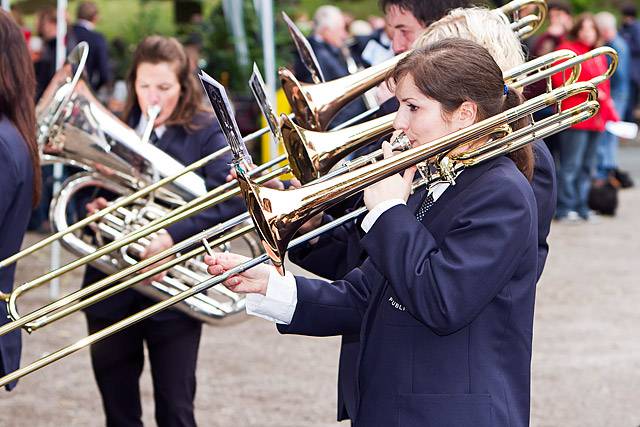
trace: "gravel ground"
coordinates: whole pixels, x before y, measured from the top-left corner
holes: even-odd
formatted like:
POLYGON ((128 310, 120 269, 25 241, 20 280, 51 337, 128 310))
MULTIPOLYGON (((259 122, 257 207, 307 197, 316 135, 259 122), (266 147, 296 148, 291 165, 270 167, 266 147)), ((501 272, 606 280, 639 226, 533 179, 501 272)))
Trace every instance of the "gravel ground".
MULTIPOLYGON (((640 421, 640 333, 637 326, 640 321, 640 288, 633 262, 640 253, 639 218, 640 188, 620 191, 620 207, 616 218, 600 218, 599 223, 574 225, 554 224, 550 237, 551 253, 539 287, 536 310, 533 364, 532 425, 541 427, 638 426, 640 421)), ((279 337, 271 323, 241 315, 239 321, 225 326, 205 327, 199 360, 196 416, 200 426, 292 426, 337 426, 335 419, 338 338, 279 337)), ((99 426, 104 424, 99 395, 92 376, 88 352, 83 350, 23 379, 15 390, 0 397, 0 426, 99 426)), ((76 315, 49 329, 38 331, 24 339, 23 364, 80 338, 86 329, 82 315, 76 315)), ((44 252, 18 266, 17 283, 47 270, 48 253, 44 252)), ((632 171, 636 183, 640 184, 640 146, 636 144, 621 149, 622 167, 632 171)), ((142 386, 145 425, 154 425, 152 389, 148 369, 143 373, 142 386)), ((47 289, 36 290, 26 298, 22 311, 47 301, 47 289)), ((62 292, 74 290, 79 282, 78 274, 62 282, 62 292)), ((26 243, 34 242, 42 236, 29 234, 26 243)))

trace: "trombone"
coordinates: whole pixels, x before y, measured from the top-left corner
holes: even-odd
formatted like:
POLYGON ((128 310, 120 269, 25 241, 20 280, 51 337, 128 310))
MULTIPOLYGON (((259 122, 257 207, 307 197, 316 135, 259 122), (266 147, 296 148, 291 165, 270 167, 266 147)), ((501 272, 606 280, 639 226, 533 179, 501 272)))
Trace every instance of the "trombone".
MULTIPOLYGON (((73 261, 65 266, 19 286, 10 294, 1 295, 8 305, 8 311, 13 321, 0 327, 0 336, 12 330, 22 327, 31 332, 63 316, 57 314, 50 317, 45 317, 82 298, 86 298, 103 288, 159 261, 177 253, 199 240, 187 240, 148 259, 139 262, 97 282, 30 313, 22 317, 17 308, 17 298, 25 293, 42 285, 50 280, 100 257, 105 254, 131 243, 143 236, 209 207, 239 194, 241 190, 232 183, 227 183, 204 196, 176 209, 169 216, 154 221, 130 234, 112 242, 99 249, 94 253, 73 261)), ((613 49, 603 47, 577 57, 570 51, 561 51, 520 66, 505 74, 505 79, 515 88, 546 78, 561 70, 572 69, 567 82, 571 85, 579 75, 580 63, 595 56, 603 54, 610 56, 613 60, 608 70, 594 84, 606 79, 614 72, 616 64, 616 55, 613 49), (545 68, 561 58, 570 58, 560 64, 545 68)), ((315 183, 343 176, 373 162, 381 156, 381 149, 371 154, 347 162, 329 173, 329 168, 338 161, 328 156, 324 158, 310 156, 310 158, 322 161, 327 173, 322 178, 316 179, 315 183)), ((83 308, 91 302, 99 301, 163 270, 158 267, 151 274, 144 273, 112 287, 95 296, 63 309, 65 315, 83 308)), ((316 146, 327 146, 320 137, 337 135, 336 132, 322 133, 298 129, 301 142, 300 146, 310 147, 310 153, 316 146)), ((373 135, 379 135, 381 130, 365 123, 356 126, 347 142, 367 140, 366 128, 373 135)), ((243 214, 219 226, 225 231, 230 227, 239 225, 248 218, 248 214, 243 214)), ((165 269, 203 252, 195 250, 164 264, 165 269)), ((281 172, 277 169, 257 179, 259 183, 265 182, 277 176, 281 172)), ((390 131, 394 114, 390 114, 383 125, 390 131)), ((333 138, 329 138, 332 147, 341 147, 333 138)), ((254 228, 241 228, 246 233, 254 228)), ((296 157, 302 157, 302 152, 296 152, 296 157)), ((317 154, 323 150, 315 148, 317 154)))
MULTIPOLYGON (((377 67, 370 68, 354 75, 323 84, 300 86, 289 70, 280 70, 283 87, 299 123, 306 123, 309 129, 323 129, 328 126, 330 118, 353 96, 357 96, 363 89, 363 84, 372 86, 378 83, 384 75, 402 56, 398 56, 377 67), (336 98, 332 98, 318 105, 317 98, 324 93, 342 93, 336 98), (320 121, 317 111, 326 111, 329 116, 325 121, 320 121), (311 105, 308 101, 316 98, 315 103, 311 105), (332 90, 326 85, 332 85, 332 90)), ((329 159, 337 159, 358 148, 358 143, 339 152, 333 147, 318 150, 319 142, 310 147, 311 138, 302 136, 300 131, 293 122, 282 117, 282 126, 295 129, 286 133, 288 138, 283 141, 288 153, 302 154, 302 156, 288 155, 292 173, 303 182, 307 182, 320 176, 328 171, 329 159), (308 144, 304 147, 300 146, 300 139, 308 144), (310 165, 316 169, 310 170, 310 165)), ((68 234, 76 231, 159 189, 196 170, 211 161, 229 152, 229 148, 224 148, 188 166, 180 172, 149 185, 113 203, 104 209, 97 212, 17 253, 12 256, 0 261, 0 268, 13 264, 20 259, 37 251, 68 234)), ((521 24, 518 28, 522 29, 529 28, 529 34, 537 30, 544 20, 547 12, 545 0, 515 0, 496 10, 512 17, 514 24, 521 24), (535 6, 537 12, 520 18, 518 13, 523 7, 535 6)), ((68 104, 74 89, 80 78, 88 52, 88 46, 81 45, 82 49, 75 49, 69 56, 69 63, 78 65, 73 77, 65 86, 66 92, 59 90, 65 95, 58 104, 54 114, 47 115, 38 134, 47 139, 58 126, 57 122, 68 104)), ((194 205, 201 202, 206 203, 232 187, 223 185, 207 195, 195 200, 194 205)), ((287 156, 284 155, 262 165, 251 173, 256 174, 272 167, 285 160, 287 156)), ((270 127, 266 127, 243 138, 246 143, 267 132, 270 127)), ((379 122, 383 129, 392 122, 392 116, 388 116, 379 122)), ((332 135, 328 140, 344 141, 345 135, 332 135)), ((284 174, 290 171, 286 168, 280 168, 279 173, 284 174)), ((59 92, 45 97, 59 96, 59 92)), ((135 241, 127 239, 125 245, 135 241)), ((365 145, 366 141, 360 140, 359 144, 365 145)), ((330 160, 334 165, 339 160, 330 160)), ((518 33, 521 38, 526 35, 518 33)), ((304 45, 296 42, 297 46, 304 45)))
MULTIPOLYGON (((347 76, 327 82, 319 83, 301 83, 289 69, 281 68, 278 72, 282 88, 290 105, 295 112, 295 120, 302 127, 316 131, 322 131, 327 130, 333 118, 341 108, 368 90, 382 82, 387 72, 410 52, 404 52, 377 65, 347 76)), ((496 13, 503 14, 512 20, 511 28, 522 39, 526 39, 539 29, 543 24, 547 14, 547 5, 545 0, 513 0, 500 8, 492 10, 496 13), (535 11, 520 18, 521 9, 533 7, 535 11)), ((299 52, 311 74, 317 75, 315 56, 299 31, 287 17, 285 20, 289 27, 290 33, 299 52)), ((372 112, 378 109, 371 109, 364 113, 372 112)))
MULTIPOLYGON (((261 235, 271 239, 266 246, 266 253, 228 271, 224 275, 213 277, 74 343, 0 378, 0 386, 9 383, 77 351, 200 292, 220 284, 232 276, 270 259, 275 260, 282 270, 282 257, 287 247, 293 248, 355 218, 364 212, 364 207, 289 242, 297 227, 312 215, 363 189, 374 182, 413 165, 442 154, 460 144, 491 135, 504 125, 527 116, 536 111, 578 94, 587 94, 587 101, 570 109, 486 143, 479 149, 460 159, 452 158, 450 168, 417 184, 424 184, 446 178, 448 174, 516 149, 536 139, 562 130, 595 114, 598 109, 597 90, 593 82, 584 82, 562 87, 528 101, 517 107, 423 146, 410 149, 398 155, 367 166, 361 167, 354 171, 291 191, 267 194, 253 182, 247 179, 244 171, 240 168, 239 175, 252 215, 261 235), (271 201, 271 212, 263 211, 261 202, 271 201), (286 200, 287 194, 291 194, 291 200, 286 200)), ((216 245, 238 234, 218 236, 232 224, 231 220, 183 243, 190 246, 197 238, 219 236, 208 244, 216 245)), ((134 281, 153 275, 167 267, 166 263, 129 280, 134 281)), ((235 146, 234 151, 240 156, 243 148, 235 146)), ((205 251, 202 246, 189 253, 205 251)), ((77 296, 70 295, 65 299, 74 300, 77 296)), ((2 333, 6 333, 8 328, 3 327, 2 333)), ((160 258, 156 258, 148 262, 155 262, 160 258)))

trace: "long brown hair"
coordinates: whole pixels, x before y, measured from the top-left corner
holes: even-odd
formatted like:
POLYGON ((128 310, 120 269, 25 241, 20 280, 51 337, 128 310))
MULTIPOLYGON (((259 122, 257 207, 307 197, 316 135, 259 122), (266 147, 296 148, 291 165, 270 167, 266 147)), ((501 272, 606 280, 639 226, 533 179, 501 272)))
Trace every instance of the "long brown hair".
POLYGON ((567 36, 571 40, 578 40, 578 35, 586 21, 591 21, 596 34, 596 41, 594 46, 597 46, 599 41, 601 38, 600 32, 596 24, 594 16, 590 13, 586 12, 577 16, 572 27, 567 36))
POLYGON ((39 155, 36 137, 36 121, 34 101, 36 84, 33 67, 23 34, 10 15, 4 11, 0 10, 0 46, 2 46, 2 53, 0 53, 0 116, 5 116, 11 121, 23 138, 30 154, 33 171, 33 188, 32 203, 34 207, 38 204, 40 198, 41 184, 41 175, 39 155))
MULTIPOLYGON (((520 94, 515 90, 507 88, 506 93, 501 69, 486 49, 474 42, 458 38, 449 38, 434 43, 422 48, 416 49, 400 61, 387 77, 387 81, 394 85, 407 75, 411 75, 417 88, 426 96, 440 103, 446 120, 465 100, 477 104, 478 122, 521 104, 523 100, 520 94)), ((508 155, 529 181, 533 175, 534 161, 533 150, 530 144, 508 155)), ((512 125, 515 130, 527 124, 525 119, 512 125)))
POLYGON ((181 92, 179 100, 173 112, 167 121, 166 125, 174 125, 183 126, 188 130, 195 130, 199 124, 193 121, 194 115, 200 112, 207 112, 202 103, 202 96, 203 92, 198 83, 195 76, 191 73, 188 58, 183 46, 178 40, 172 37, 165 37, 156 35, 147 37, 138 45, 134 54, 133 61, 127 79, 128 97, 124 110, 124 120, 128 122, 132 115, 139 110, 138 98, 135 89, 135 84, 137 77, 137 69, 141 63, 148 63, 152 64, 165 63, 172 64, 181 87, 181 92))

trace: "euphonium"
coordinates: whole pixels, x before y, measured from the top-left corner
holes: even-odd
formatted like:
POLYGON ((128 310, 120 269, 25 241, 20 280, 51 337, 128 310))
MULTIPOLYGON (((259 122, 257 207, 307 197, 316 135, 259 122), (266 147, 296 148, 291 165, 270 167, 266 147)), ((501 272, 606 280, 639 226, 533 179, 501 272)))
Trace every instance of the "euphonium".
MULTIPOLYGON (((78 167, 84 170, 69 177, 51 203, 50 216, 52 227, 55 232, 69 228, 67 212, 69 204, 80 191, 89 188, 98 189, 125 196, 161 178, 174 175, 184 169, 184 166, 155 146, 141 139, 136 132, 114 116, 95 98, 85 81, 76 77, 81 73, 84 61, 64 68, 57 73, 37 107, 39 128, 37 136, 47 163, 61 162, 78 167)), ((66 234, 62 238, 63 247, 79 257, 95 252, 97 248, 166 215, 174 208, 207 193, 203 179, 191 171, 158 189, 145 199, 139 199, 108 214, 92 226, 96 237, 92 238, 79 232, 66 234)), ((176 307, 183 312, 204 322, 211 323, 244 308, 244 298, 226 290, 218 289, 208 295, 198 294, 176 307)), ((205 279, 206 267, 199 257, 172 268, 162 280, 135 287, 140 292, 157 300, 169 297, 205 279)), ((92 265, 106 274, 112 274, 137 261, 149 238, 142 238, 136 242, 95 260, 92 265)), ((246 241, 252 251, 256 248, 254 241, 248 236, 246 241)), ((71 58, 79 56, 76 51, 71 58)))

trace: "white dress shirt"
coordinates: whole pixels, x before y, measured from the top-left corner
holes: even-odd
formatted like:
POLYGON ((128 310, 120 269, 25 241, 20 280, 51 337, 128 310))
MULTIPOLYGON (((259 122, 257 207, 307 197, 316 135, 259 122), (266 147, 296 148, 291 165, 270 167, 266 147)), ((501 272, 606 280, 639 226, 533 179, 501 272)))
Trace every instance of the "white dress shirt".
MULTIPOLYGON (((294 314, 297 303, 297 290, 295 278, 289 271, 285 276, 281 276, 273 266, 271 266, 267 287, 267 291, 265 296, 258 294, 247 294, 246 299, 246 312, 251 315, 257 316, 267 320, 282 324, 289 324, 294 314)), ((389 209, 400 204, 407 204, 403 199, 391 199, 380 203, 367 213, 361 224, 362 229, 366 232, 368 232, 380 216, 389 209)), ((435 202, 451 184, 443 182, 432 186, 429 190, 435 202)))

